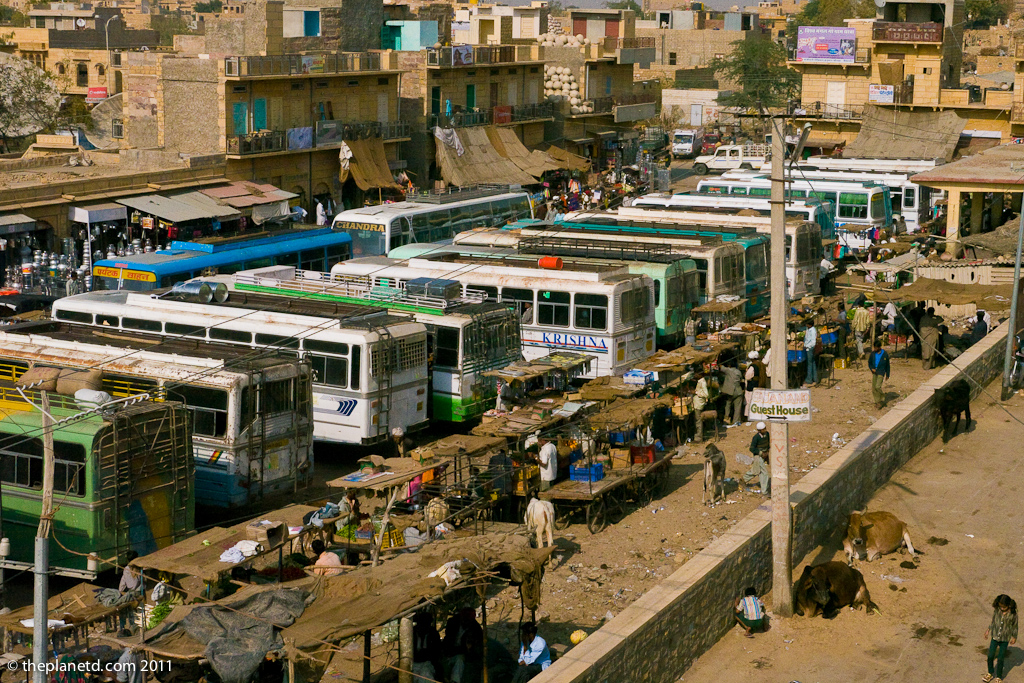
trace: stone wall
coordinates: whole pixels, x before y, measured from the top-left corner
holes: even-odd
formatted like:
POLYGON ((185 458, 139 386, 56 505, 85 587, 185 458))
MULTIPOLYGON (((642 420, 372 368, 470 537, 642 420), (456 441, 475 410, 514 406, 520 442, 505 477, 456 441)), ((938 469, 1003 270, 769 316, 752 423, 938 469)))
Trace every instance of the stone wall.
MULTIPOLYGON (((755 586, 762 594, 770 588, 772 562, 770 508, 765 503, 537 677, 535 683, 601 683, 623 681, 670 683, 679 679, 696 658, 711 647, 732 628, 732 601, 747 586, 755 586)), ((795 563, 845 525, 849 512, 862 506, 898 469, 939 434, 940 425, 933 398, 934 390, 960 377, 956 368, 947 366, 859 436, 803 478, 790 492, 794 511, 794 557, 795 563)), ((955 361, 972 379, 973 395, 1001 373, 1007 325, 1003 325, 955 361)))

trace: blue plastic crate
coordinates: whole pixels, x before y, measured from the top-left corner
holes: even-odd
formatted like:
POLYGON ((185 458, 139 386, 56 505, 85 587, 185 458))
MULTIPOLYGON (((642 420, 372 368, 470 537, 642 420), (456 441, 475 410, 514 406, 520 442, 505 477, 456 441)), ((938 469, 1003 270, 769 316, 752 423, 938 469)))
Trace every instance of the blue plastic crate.
POLYGON ((584 482, 591 481, 601 481, 604 477, 604 470, 603 463, 596 463, 589 467, 570 467, 570 481, 580 481, 584 482))

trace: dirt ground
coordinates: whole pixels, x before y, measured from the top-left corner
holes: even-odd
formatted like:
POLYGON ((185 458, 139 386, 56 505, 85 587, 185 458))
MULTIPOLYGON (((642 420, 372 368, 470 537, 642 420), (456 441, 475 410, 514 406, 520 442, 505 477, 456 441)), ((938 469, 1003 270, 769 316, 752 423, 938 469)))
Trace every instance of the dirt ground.
MULTIPOLYGON (((579 519, 555 537, 558 549, 545 577, 545 588, 538 617, 543 622, 542 635, 552 643, 569 645, 569 634, 578 628, 591 632, 644 593, 766 500, 766 496, 746 491, 737 481, 749 467, 736 459, 738 452, 749 456, 749 444, 755 430, 751 424, 720 430, 723 437, 716 443, 727 455, 727 499, 712 508, 701 505, 703 446, 687 444, 672 463, 666 493, 647 508, 628 507, 626 516, 594 536, 579 519)), ((871 397, 870 376, 864 362, 861 369, 836 370, 835 382, 812 390, 813 421, 790 425, 792 479, 794 483, 837 450, 831 439, 836 432, 843 442, 855 437, 886 411, 875 410, 871 397)), ((933 371, 922 371, 920 360, 895 358, 892 362, 892 379, 886 386, 890 406, 919 386, 933 371)), ((507 591, 491 610, 510 614, 514 628, 520 610, 513 591, 507 591)), ((514 643, 513 629, 498 629, 502 638, 514 643)))
MULTIPOLYGON (((921 553, 916 564, 906 555, 893 554, 873 563, 858 563, 880 615, 844 609, 833 620, 800 618, 775 619, 770 631, 747 640, 735 629, 695 664, 681 680, 692 682, 728 680, 817 683, 827 681, 976 681, 984 674, 988 641, 983 637, 991 619, 993 597, 1004 592, 1019 601, 1024 599, 1024 578, 1019 570, 1024 549, 1020 534, 1024 511, 1020 503, 1021 473, 1023 466, 1018 445, 1024 435, 1024 399, 1017 395, 1001 407, 985 396, 975 401, 972 412, 976 423, 970 433, 957 435, 946 446, 938 439, 916 456, 872 500, 866 509, 890 511, 908 523, 912 540, 921 553)), ((1024 681, 1024 649, 1011 645, 1004 674, 1007 681, 1024 681)), ((844 557, 838 537, 835 542, 812 553, 803 562, 814 564, 844 557)), ((998 397, 999 383, 989 386, 989 392, 998 397)))

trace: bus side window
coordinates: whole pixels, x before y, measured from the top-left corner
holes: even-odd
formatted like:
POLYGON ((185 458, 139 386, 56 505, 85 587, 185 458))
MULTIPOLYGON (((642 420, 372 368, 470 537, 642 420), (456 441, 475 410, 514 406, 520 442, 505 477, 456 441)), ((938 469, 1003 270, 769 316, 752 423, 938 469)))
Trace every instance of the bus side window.
POLYGON ((529 324, 533 322, 533 316, 532 309, 534 302, 534 294, 533 290, 504 287, 501 291, 500 301, 513 304, 514 310, 523 318, 522 323, 529 324), (530 311, 527 315, 528 305, 530 311))
POLYGON ((349 245, 345 244, 340 244, 327 247, 326 255, 327 261, 325 270, 329 270, 334 265, 340 262, 347 260, 351 257, 349 245))
POLYGON ((494 286, 489 286, 473 284, 467 284, 465 289, 480 291, 486 293, 487 301, 498 302, 498 288, 494 286))
POLYGON ((307 250, 302 251, 300 259, 300 269, 305 270, 324 272, 325 268, 324 251, 321 247, 317 249, 307 250))
POLYGON ((916 199, 916 188, 908 187, 903 189, 903 208, 916 208, 917 204, 916 199))
POLYGON ((655 305, 656 307, 660 305, 661 287, 661 281, 658 279, 654 279, 654 289, 655 305))
MULTIPOLYGON (((275 265, 272 258, 266 258, 262 259, 256 259, 245 263, 244 268, 246 270, 250 270, 275 265)), ((287 255, 277 258, 278 264, 286 264, 287 255)), ((295 265, 293 263, 288 265, 295 265)))
POLYGON ((438 327, 435 332, 434 357, 434 364, 440 366, 453 368, 458 366, 459 350, 459 339, 460 331, 456 328, 452 328, 438 327))
POLYGON ((413 240, 418 243, 430 243, 430 229, 429 212, 412 215, 413 240))
POLYGON ((351 347, 350 380, 350 388, 357 391, 360 387, 361 357, 361 351, 362 347, 355 345, 351 347))

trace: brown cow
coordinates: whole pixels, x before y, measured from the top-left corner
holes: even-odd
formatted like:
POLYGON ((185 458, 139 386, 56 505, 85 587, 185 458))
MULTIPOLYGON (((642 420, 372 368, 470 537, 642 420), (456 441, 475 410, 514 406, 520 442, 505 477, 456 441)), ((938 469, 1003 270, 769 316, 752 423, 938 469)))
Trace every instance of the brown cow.
POLYGON ((835 561, 812 567, 806 567, 797 583, 794 598, 794 610, 797 615, 813 617, 820 613, 827 618, 834 616, 840 608, 850 604, 854 609, 865 605, 867 612, 878 611, 877 606, 872 602, 862 574, 844 563, 835 561))
POLYGON ((905 546, 913 556, 915 552, 905 523, 889 512, 880 511, 865 513, 855 511, 850 515, 847 533, 843 543, 848 559, 848 563, 852 566, 854 558, 861 559, 862 552, 865 556, 869 563, 884 554, 893 552, 905 546))

